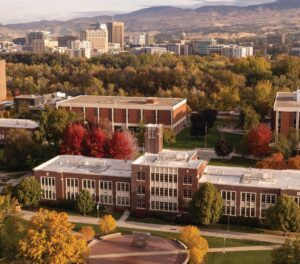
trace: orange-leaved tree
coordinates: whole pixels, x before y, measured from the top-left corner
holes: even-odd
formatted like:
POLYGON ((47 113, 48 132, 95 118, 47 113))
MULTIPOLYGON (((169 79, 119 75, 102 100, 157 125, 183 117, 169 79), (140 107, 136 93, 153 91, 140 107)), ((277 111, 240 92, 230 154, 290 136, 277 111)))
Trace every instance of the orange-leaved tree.
POLYGON ((53 211, 49 211, 45 209, 40 209, 36 215, 32 217, 26 234, 24 238, 19 241, 19 255, 22 259, 27 260, 32 263, 41 264, 56 264, 79 263, 84 263, 89 251, 85 240, 72 232, 74 225, 68 221, 68 215, 65 213, 60 213, 53 211))

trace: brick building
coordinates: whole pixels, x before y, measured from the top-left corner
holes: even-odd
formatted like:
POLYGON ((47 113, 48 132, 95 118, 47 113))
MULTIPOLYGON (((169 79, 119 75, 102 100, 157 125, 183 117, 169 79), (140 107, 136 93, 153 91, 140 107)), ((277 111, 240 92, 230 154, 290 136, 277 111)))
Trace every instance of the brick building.
POLYGON ((10 129, 24 129, 28 130, 33 131, 39 127, 39 126, 35 121, 24 119, 12 119, 0 118, 0 144, 3 144, 5 140, 7 134, 10 129))
POLYGON ((130 195, 131 173, 131 161, 91 158, 81 156, 65 155, 63 156, 58 156, 39 166, 34 169, 34 176, 40 181, 43 194, 43 200, 53 201, 72 200, 76 199, 78 194, 81 189, 88 189, 92 195, 99 204, 105 206, 112 207, 115 209, 125 209, 130 207, 130 195))
POLYGON ((140 122, 144 122, 146 124, 162 124, 167 128, 172 128, 176 134, 183 129, 186 124, 187 106, 186 99, 178 98, 158 98, 132 97, 110 96, 94 96, 84 95, 62 101, 56 104, 57 107, 63 107, 72 111, 83 114, 86 121, 97 123, 102 119, 107 119, 112 123, 113 129, 123 127, 125 127, 133 130, 139 127, 140 122))
POLYGON ((185 211, 194 194, 202 183, 211 182, 220 192, 224 201, 223 211, 225 215, 258 218, 264 218, 266 210, 269 206, 274 205, 279 195, 284 194, 291 195, 300 206, 300 172, 296 170, 266 170, 246 168, 230 167, 207 166, 207 162, 198 159, 198 151, 175 151, 162 149, 162 133, 163 127, 159 125, 147 125, 145 136, 145 153, 134 161, 102 159, 79 156, 59 156, 45 163, 34 169, 34 174, 41 184, 44 200, 60 201, 66 199, 75 199, 80 190, 84 188, 89 190, 99 204, 119 210, 129 209, 137 215, 151 215, 162 212, 175 214, 179 214, 185 211))
POLYGON ((231 167, 207 166, 199 182, 199 184, 206 182, 210 182, 215 185, 221 194, 224 202, 223 209, 224 215, 260 218, 265 218, 266 211, 270 206, 275 204, 277 199, 280 195, 285 194, 293 197, 297 204, 300 205, 300 172, 296 170, 279 170, 259 169, 231 167))
POLYGON ((273 108, 271 125, 273 130, 276 133, 277 137, 279 133, 284 134, 282 135, 288 136, 291 130, 291 129, 295 129, 299 130, 300 126, 300 114, 299 116, 300 108, 300 90, 292 92, 278 92, 275 100, 273 108))

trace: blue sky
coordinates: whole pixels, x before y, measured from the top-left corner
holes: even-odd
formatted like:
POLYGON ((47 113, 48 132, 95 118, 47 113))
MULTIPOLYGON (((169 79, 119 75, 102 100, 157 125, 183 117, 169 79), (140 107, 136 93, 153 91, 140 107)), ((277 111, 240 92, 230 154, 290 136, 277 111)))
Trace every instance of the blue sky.
POLYGON ((231 4, 246 5, 255 3, 272 2, 272 0, 194 0, 118 0, 0 0, 0 23, 6 24, 9 23, 16 23, 42 20, 61 19, 63 20, 82 16, 90 13, 107 11, 108 14, 114 13, 126 12, 152 6, 168 5, 184 7, 193 7, 210 4, 231 4))

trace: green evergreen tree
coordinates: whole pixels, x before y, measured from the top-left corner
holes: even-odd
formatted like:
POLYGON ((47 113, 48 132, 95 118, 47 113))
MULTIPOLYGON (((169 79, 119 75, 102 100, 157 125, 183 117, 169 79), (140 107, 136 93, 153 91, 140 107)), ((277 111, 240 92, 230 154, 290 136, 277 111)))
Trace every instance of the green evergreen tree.
POLYGON ((82 189, 79 194, 76 201, 78 210, 85 215, 93 210, 95 206, 95 202, 92 196, 88 190, 84 189, 82 189))

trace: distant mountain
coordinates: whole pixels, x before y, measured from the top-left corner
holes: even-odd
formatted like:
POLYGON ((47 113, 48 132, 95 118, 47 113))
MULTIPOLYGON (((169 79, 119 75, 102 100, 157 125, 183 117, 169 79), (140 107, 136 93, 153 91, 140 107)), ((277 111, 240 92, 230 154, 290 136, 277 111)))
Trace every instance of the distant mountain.
POLYGON ((41 21, 28 23, 0 25, 0 34, 5 36, 9 35, 14 36, 21 35, 25 35, 26 31, 33 30, 49 30, 56 35, 77 34, 99 19, 103 23, 114 20, 120 20, 125 22, 127 32, 135 32, 150 31, 168 33, 179 32, 183 31, 190 32, 230 32, 234 33, 245 30, 251 32, 256 31, 263 26, 267 27, 291 25, 298 27, 300 24, 300 0, 280 0, 270 3, 257 5, 243 6, 229 6, 223 5, 201 7, 196 9, 182 8, 167 6, 152 7, 139 10, 126 14, 119 14, 112 16, 101 16, 77 18, 66 21, 41 21))

